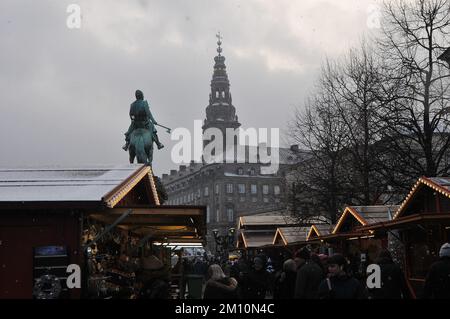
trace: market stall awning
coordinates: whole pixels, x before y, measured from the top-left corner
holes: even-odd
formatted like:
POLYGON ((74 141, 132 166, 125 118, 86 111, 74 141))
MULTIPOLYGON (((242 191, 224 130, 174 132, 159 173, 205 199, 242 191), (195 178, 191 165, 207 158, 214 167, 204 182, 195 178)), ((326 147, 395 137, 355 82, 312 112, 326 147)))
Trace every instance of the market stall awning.
POLYGON ((273 239, 273 245, 283 245, 285 246, 294 244, 298 244, 306 242, 307 232, 308 234, 309 227, 281 227, 277 229, 277 230, 273 239))
POLYGON ((113 223, 127 212, 131 210, 131 213, 124 217, 116 226, 134 233, 141 236, 148 236, 152 241, 159 240, 165 240, 166 242, 170 240, 204 240, 206 231, 206 218, 205 214, 206 208, 203 206, 155 206, 153 207, 133 207, 109 209, 103 212, 93 213, 88 215, 93 219, 109 225, 113 223))

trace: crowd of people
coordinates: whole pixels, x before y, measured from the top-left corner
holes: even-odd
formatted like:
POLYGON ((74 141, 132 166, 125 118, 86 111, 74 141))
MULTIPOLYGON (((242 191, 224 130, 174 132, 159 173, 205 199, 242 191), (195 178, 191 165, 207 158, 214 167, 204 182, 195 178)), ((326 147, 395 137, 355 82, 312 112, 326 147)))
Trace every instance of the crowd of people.
MULTIPOLYGON (((265 299, 269 298, 278 299, 408 299, 412 298, 403 270, 394 262, 389 250, 382 250, 375 261, 381 271, 381 288, 367 288, 366 279, 354 273, 350 259, 343 255, 337 254, 330 256, 312 253, 308 248, 304 247, 291 256, 286 256, 281 260, 273 260, 261 254, 250 258, 242 257, 235 261, 222 263, 218 260, 203 258, 197 258, 193 260, 183 259, 179 264, 183 267, 186 274, 196 274, 204 277, 202 299, 265 299)), ((439 255, 441 259, 431 266, 425 282, 423 293, 416 297, 425 298, 450 299, 450 243, 442 245, 439 255)), ((145 275, 142 273, 143 287, 162 287, 160 280, 159 285, 154 283, 154 277, 148 276, 151 283, 145 284, 145 275)), ((159 295, 149 293, 142 295, 157 298, 169 297, 167 292, 159 295)), ((161 269, 162 264, 152 266, 155 270, 161 269)))

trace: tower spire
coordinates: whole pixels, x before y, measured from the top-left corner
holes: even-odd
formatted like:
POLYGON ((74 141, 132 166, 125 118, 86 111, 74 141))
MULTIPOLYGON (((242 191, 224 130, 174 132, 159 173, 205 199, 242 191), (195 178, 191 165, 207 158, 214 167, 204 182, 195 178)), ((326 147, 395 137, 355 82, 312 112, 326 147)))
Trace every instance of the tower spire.
POLYGON ((217 42, 218 48, 217 47, 218 56, 221 56, 222 49, 221 46, 223 37, 221 36, 220 31, 216 34, 216 36, 218 40, 217 42))
POLYGON ((217 41, 217 51, 218 55, 214 57, 214 68, 210 86, 211 90, 209 96, 209 104, 206 108, 206 116, 203 127, 204 130, 210 127, 219 128, 223 133, 224 138, 226 129, 227 128, 237 128, 241 125, 238 121, 235 108, 232 103, 232 99, 230 89, 230 83, 229 81, 225 63, 225 56, 222 55, 223 50, 221 46, 223 37, 219 31, 216 35, 217 41))

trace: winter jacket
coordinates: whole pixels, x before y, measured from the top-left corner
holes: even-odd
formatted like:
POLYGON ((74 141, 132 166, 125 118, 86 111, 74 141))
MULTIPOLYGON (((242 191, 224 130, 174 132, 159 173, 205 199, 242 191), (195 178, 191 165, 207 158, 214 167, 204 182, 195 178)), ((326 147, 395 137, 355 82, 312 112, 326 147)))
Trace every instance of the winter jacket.
POLYGON ((296 278, 295 292, 294 297, 297 299, 318 299, 318 289, 321 282, 324 276, 322 268, 316 263, 312 261, 307 261, 298 267, 296 278))
POLYGON ((406 280, 403 272, 400 267, 391 260, 387 258, 377 261, 381 271, 381 288, 376 288, 370 289, 370 294, 373 299, 410 299, 411 297, 410 292, 407 286, 406 280))
POLYGON ((427 275, 424 288, 423 298, 444 299, 450 299, 450 257, 442 257, 440 260, 431 265, 430 269, 427 275))
POLYGON ((292 271, 285 271, 280 274, 275 280, 274 297, 274 299, 292 299, 294 298, 297 273, 292 271))
POLYGON ((237 286, 237 281, 233 278, 226 277, 220 280, 215 280, 211 279, 207 281, 203 297, 203 299, 238 299, 237 286))
POLYGON ((333 276, 322 281, 319 286, 319 299, 367 299, 367 292, 362 284, 356 279, 345 274, 341 275, 333 276))
POLYGON ((269 273, 264 269, 259 270, 251 270, 248 274, 244 275, 242 282, 243 282, 242 293, 243 298, 248 299, 265 299, 266 294, 269 284, 269 273))

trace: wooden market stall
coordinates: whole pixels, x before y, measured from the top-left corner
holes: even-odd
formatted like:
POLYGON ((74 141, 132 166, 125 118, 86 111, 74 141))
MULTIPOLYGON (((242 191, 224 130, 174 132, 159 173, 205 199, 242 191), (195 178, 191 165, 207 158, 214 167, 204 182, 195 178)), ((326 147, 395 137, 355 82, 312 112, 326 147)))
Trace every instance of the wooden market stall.
POLYGON ((273 245, 276 247, 283 247, 287 249, 292 253, 293 253, 300 248, 306 244, 307 235, 310 228, 306 226, 300 227, 278 227, 273 240, 273 245))
POLYGON ((396 212, 392 220, 384 222, 379 222, 359 228, 363 231, 370 231, 376 234, 392 233, 400 239, 403 249, 403 266, 410 284, 413 288, 416 296, 420 296, 422 291, 425 277, 432 263, 438 259, 439 250, 442 244, 450 241, 450 178, 446 177, 421 177, 417 181, 396 212))
POLYGON ((294 218, 288 216, 284 216, 280 214, 276 215, 258 214, 255 215, 241 216, 238 221, 237 242, 237 249, 241 250, 243 255, 251 258, 253 256, 259 253, 263 252, 268 255, 274 255, 277 249, 273 247, 273 240, 278 227, 295 226, 297 222, 294 218))
POLYGON ((347 206, 344 210, 335 227, 332 232, 328 237, 330 238, 334 235, 341 239, 339 247, 341 251, 351 258, 355 258, 357 263, 361 263, 369 264, 374 262, 380 250, 388 247, 388 241, 386 235, 377 236, 370 231, 358 229, 362 226, 365 226, 381 222, 385 222, 392 219, 394 214, 398 207, 394 205, 378 205, 374 206, 347 206))
MULTIPOLYGON (((36 281, 44 275, 52 275, 60 281, 62 287, 61 298, 78 298, 85 294, 87 278, 90 272, 87 262, 88 256, 97 254, 114 256, 113 249, 120 254, 127 250, 126 245, 133 244, 139 246, 154 241, 167 242, 171 240, 204 241, 205 235, 206 216, 205 207, 185 207, 161 206, 152 173, 151 168, 144 165, 124 165, 113 167, 65 168, 37 169, 5 169, 0 171, 0 298, 32 298, 36 281), (82 289, 68 289, 65 285, 66 269, 69 264, 76 264, 81 267, 83 282, 82 289)), ((114 262, 111 257, 107 263, 114 262)))
POLYGON ((335 227, 335 225, 329 224, 313 224, 309 229, 306 240, 309 245, 311 245, 312 249, 318 253, 322 254, 331 255, 334 253, 330 245, 321 238, 323 238, 330 235, 335 227))

